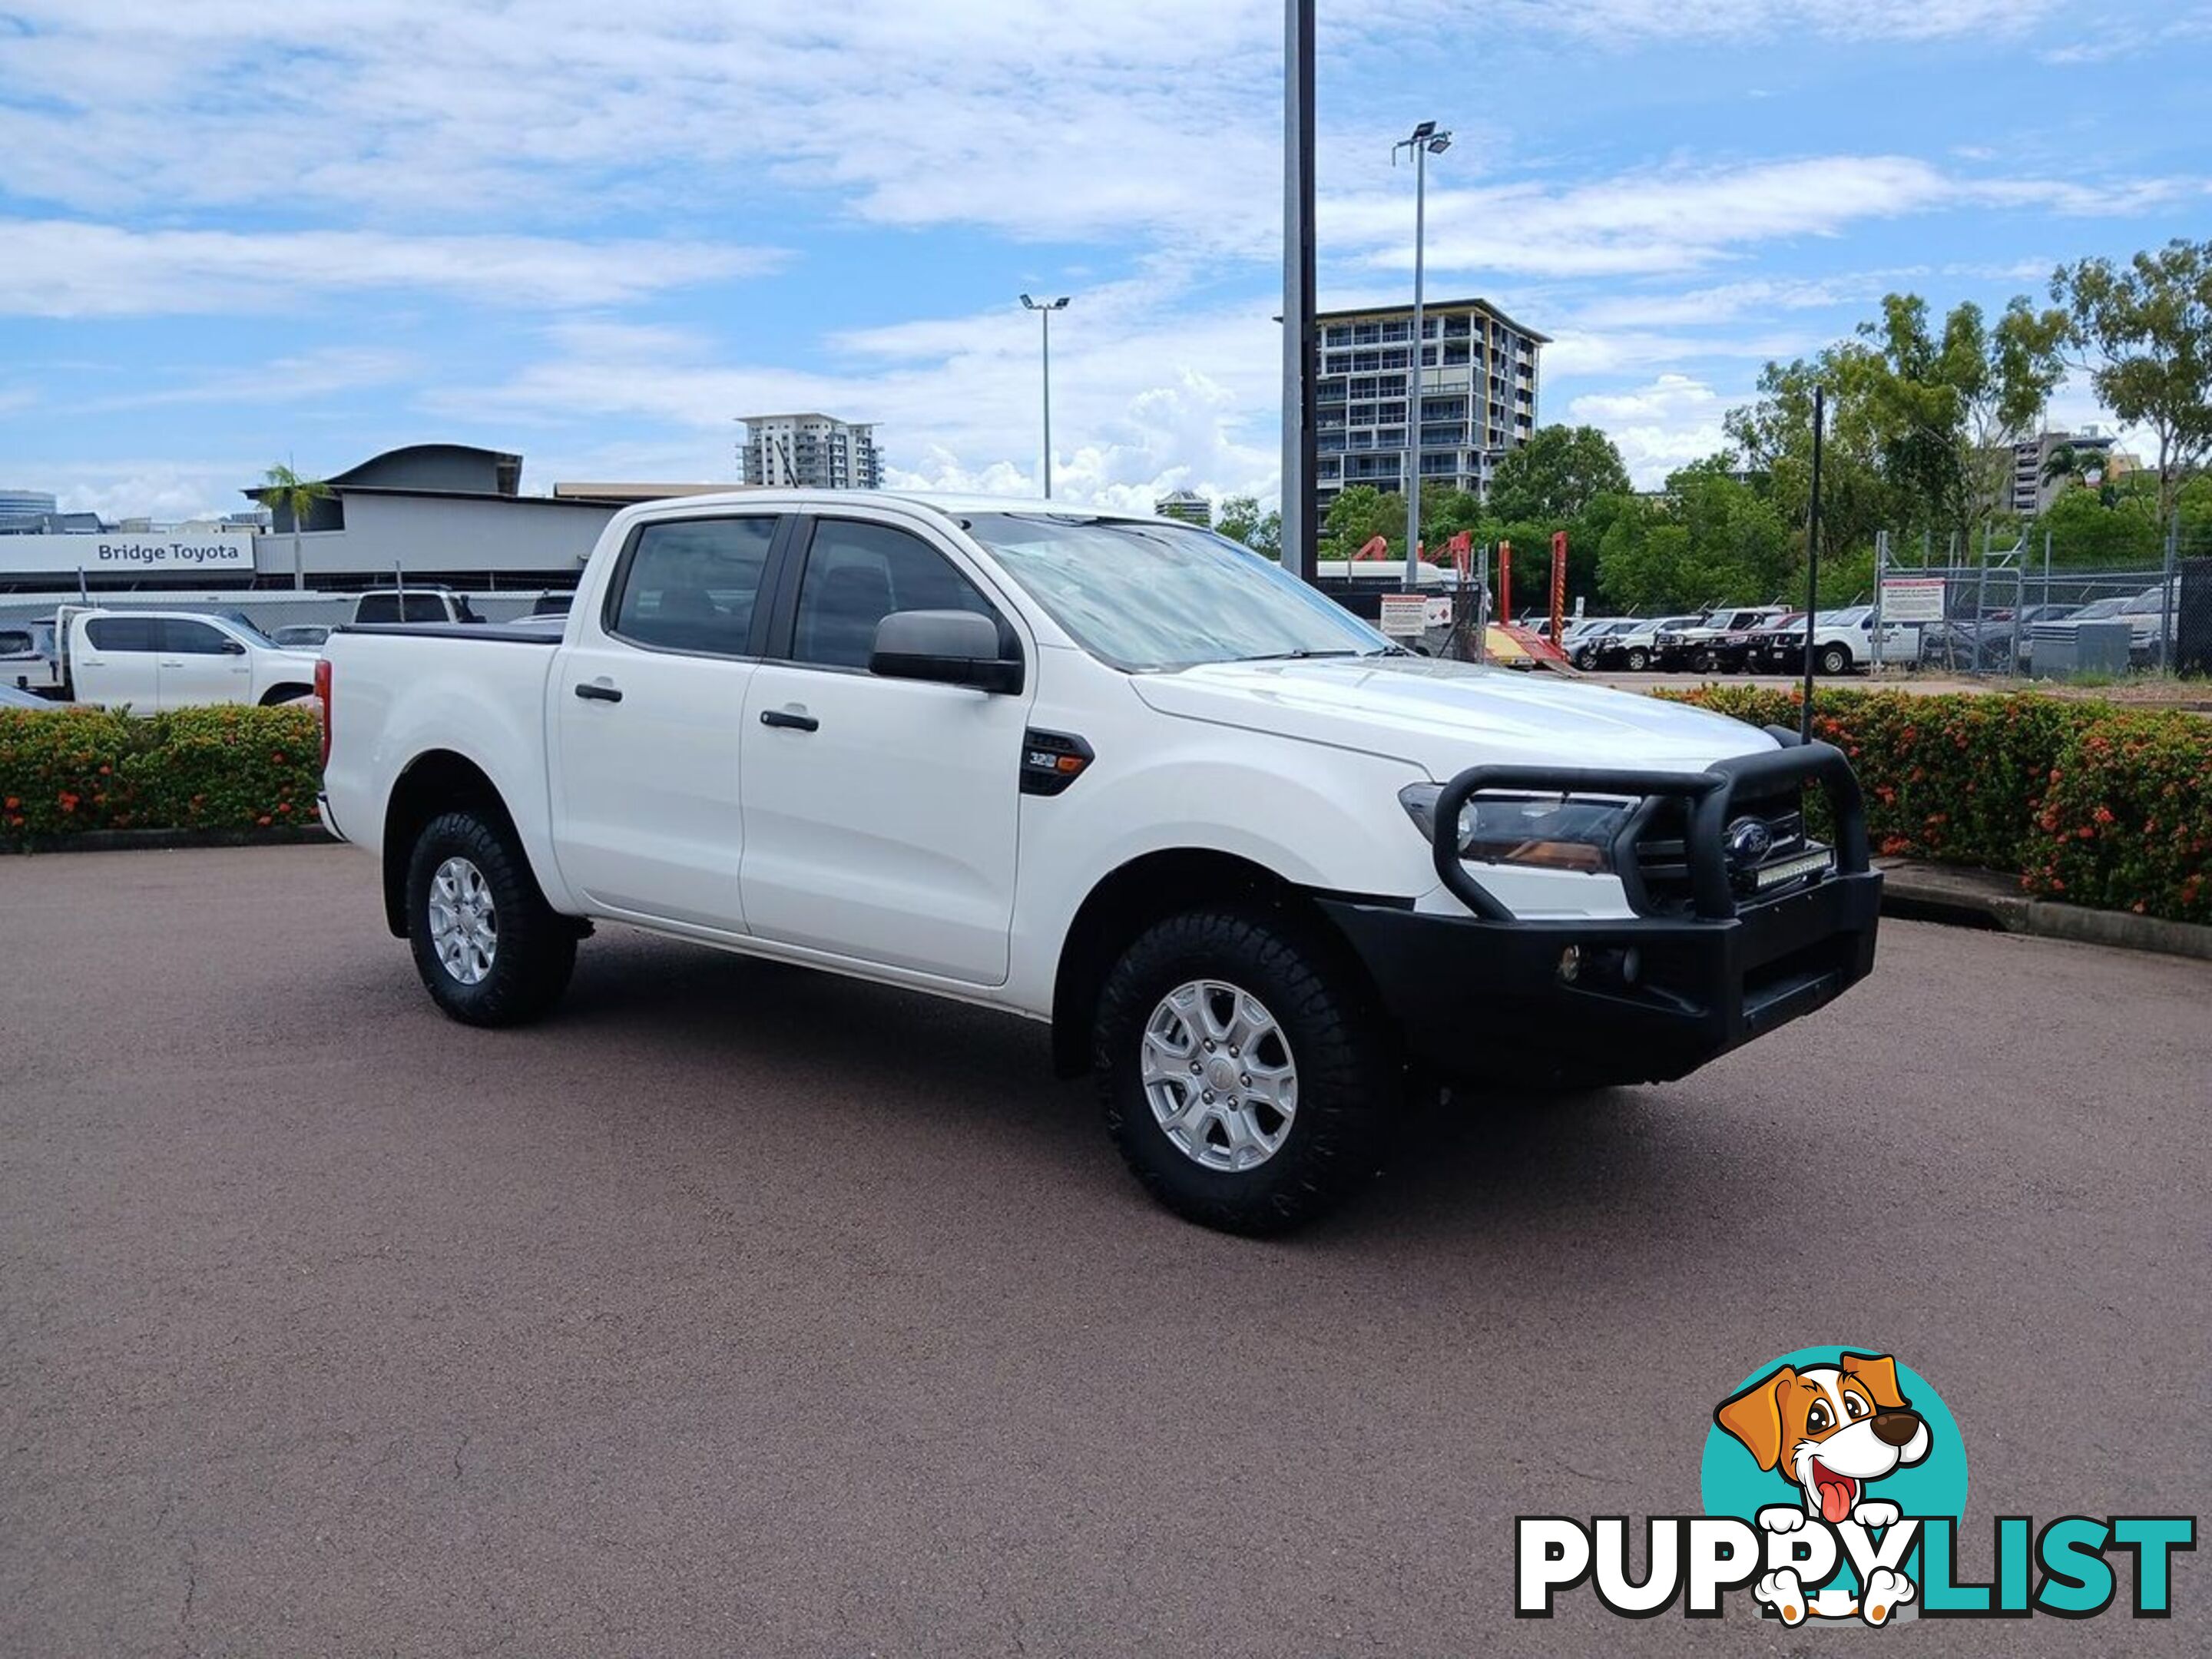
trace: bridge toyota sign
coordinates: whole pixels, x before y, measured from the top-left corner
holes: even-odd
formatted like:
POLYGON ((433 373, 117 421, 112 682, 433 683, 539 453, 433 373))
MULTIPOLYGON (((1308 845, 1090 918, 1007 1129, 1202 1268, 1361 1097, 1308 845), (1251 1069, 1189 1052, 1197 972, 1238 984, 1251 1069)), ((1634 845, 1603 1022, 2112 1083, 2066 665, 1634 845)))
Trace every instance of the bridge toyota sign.
POLYGON ((250 573, 254 569, 253 536, 251 532, 204 532, 51 534, 0 536, 0 578, 49 575, 74 580, 80 570, 88 577, 129 576, 147 574, 250 573))

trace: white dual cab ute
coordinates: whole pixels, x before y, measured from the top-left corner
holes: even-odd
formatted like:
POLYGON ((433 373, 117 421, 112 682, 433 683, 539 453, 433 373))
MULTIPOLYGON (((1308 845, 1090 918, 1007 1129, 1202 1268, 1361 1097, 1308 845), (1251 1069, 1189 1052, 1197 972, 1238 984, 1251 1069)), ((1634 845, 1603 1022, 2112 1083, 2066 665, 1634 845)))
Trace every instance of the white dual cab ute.
POLYGON ((1393 1114, 1414 1087, 1516 1083, 1570 1087, 1672 1079, 1831 1000, 1870 970, 1878 907, 1856 782, 1838 750, 1667 702, 1412 655, 1259 556, 1182 522, 1008 501, 757 491, 639 506, 617 514, 586 564, 562 634, 501 626, 341 629, 325 644, 325 822, 381 860, 386 915, 438 1006, 463 1023, 504 1026, 544 1014, 568 981, 577 944, 599 920, 1005 1010, 1051 1024, 1058 1067, 1097 1073, 1110 1135, 1150 1191, 1184 1217, 1236 1231, 1276 1231, 1322 1212, 1373 1170, 1393 1114), (1835 844, 1809 839, 1802 809, 1808 784, 1826 792, 1835 844))
POLYGON ((241 615, 62 606, 57 618, 63 641, 61 684, 64 695, 75 702, 149 714, 189 706, 232 702, 273 704, 309 696, 315 677, 316 652, 282 647, 241 615))

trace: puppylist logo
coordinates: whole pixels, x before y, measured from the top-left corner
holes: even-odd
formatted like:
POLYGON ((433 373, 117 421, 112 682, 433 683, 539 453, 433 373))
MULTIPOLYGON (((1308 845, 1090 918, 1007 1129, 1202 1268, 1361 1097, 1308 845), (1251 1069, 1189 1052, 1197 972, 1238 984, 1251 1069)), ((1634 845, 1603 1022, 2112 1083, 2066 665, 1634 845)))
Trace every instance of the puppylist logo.
POLYGON ((1784 1355, 1752 1374, 1712 1408, 1700 1474, 1705 1515, 1651 1516, 1646 1522, 1644 1577, 1632 1579, 1627 1516, 1522 1516, 1516 1523, 1516 1616, 1551 1618, 1559 1596, 1588 1585, 1604 1608, 1626 1618, 1655 1618, 1680 1602, 1686 1618, 1720 1618, 1728 1592, 1745 1593, 1759 1614, 1787 1624, 1877 1626, 1916 1618, 2094 1617, 2111 1609, 2119 1590, 2112 1556, 2130 1557, 2134 1617, 2168 1617, 2172 1556, 2196 1548, 2194 1516, 2065 1516, 2037 1527, 2029 1516, 2000 1515, 1996 1524, 1992 1583, 1961 1581, 1956 1541, 1967 1492, 1965 1449, 1953 1415, 1925 1380, 1890 1356, 1857 1348, 1817 1348, 1784 1355))

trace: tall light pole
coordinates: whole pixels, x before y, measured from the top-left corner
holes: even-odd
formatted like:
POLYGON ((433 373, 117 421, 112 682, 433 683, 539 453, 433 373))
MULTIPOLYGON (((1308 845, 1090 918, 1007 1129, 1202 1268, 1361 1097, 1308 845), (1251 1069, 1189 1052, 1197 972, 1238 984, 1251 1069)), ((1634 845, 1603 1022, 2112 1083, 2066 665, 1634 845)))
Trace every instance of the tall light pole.
POLYGON ((1067 295, 1041 302, 1024 292, 1020 297, 1024 308, 1039 313, 1042 333, 1042 424, 1043 443, 1042 470, 1043 495, 1047 500, 1051 498, 1052 441, 1051 438, 1050 403, 1049 321, 1053 312, 1065 309, 1070 302, 1067 295))
POLYGON ((1408 400, 1407 489, 1408 528, 1405 573, 1406 592, 1419 592, 1419 508, 1424 292, 1425 156, 1431 153, 1441 154, 1450 146, 1451 133, 1438 129, 1435 121, 1423 121, 1407 139, 1393 145, 1393 166, 1401 149, 1410 149, 1415 158, 1417 176, 1414 295, 1410 362, 1410 396, 1408 400))
POLYGON ((1316 471, 1317 341, 1315 232, 1315 0, 1285 0, 1281 477, 1281 554, 1285 569, 1302 581, 1314 581, 1316 549, 1314 492, 1316 471))

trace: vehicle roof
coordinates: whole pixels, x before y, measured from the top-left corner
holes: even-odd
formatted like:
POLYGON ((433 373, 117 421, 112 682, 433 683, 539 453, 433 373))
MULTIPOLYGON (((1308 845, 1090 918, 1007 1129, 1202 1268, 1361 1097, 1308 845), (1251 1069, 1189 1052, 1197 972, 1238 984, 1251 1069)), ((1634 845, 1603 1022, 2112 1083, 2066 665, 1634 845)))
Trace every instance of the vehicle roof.
POLYGON ((782 488, 737 489, 716 494, 692 495, 641 504, 644 507, 782 507, 802 509, 838 506, 892 505, 925 507, 952 518, 983 514, 1024 514, 1188 525, 1187 521, 1166 518, 1154 514, 1064 500, 924 490, 871 490, 782 488))

